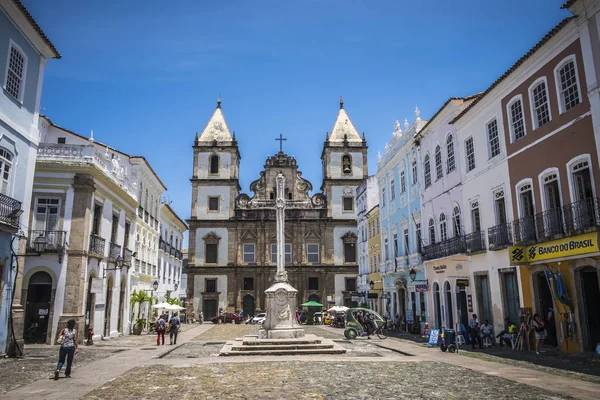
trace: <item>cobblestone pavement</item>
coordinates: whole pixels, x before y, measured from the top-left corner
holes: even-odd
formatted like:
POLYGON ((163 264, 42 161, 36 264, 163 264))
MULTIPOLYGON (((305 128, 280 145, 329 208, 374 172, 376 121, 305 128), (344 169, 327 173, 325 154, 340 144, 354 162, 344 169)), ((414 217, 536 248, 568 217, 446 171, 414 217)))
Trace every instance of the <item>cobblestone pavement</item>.
MULTIPOLYGON (((4 394, 8 391, 23 386, 40 379, 49 379, 56 367, 58 360, 59 350, 58 346, 25 346, 25 356, 22 358, 12 358, 0 359, 0 395, 4 394)), ((78 353, 74 358, 73 369, 75 375, 78 369, 82 368, 87 364, 110 356, 116 352, 123 350, 118 349, 103 349, 81 346, 78 353)))
POLYGON ((290 361, 277 362, 227 363, 198 365, 181 368, 174 366, 160 365, 138 368, 115 380, 110 382, 87 394, 84 399, 106 399, 125 398, 146 399, 155 398, 158 393, 169 393, 175 390, 178 399, 197 399, 206 398, 229 399, 429 399, 569 399, 546 391, 500 378, 477 373, 466 369, 435 362, 411 363, 383 363, 375 362, 359 363, 290 361))

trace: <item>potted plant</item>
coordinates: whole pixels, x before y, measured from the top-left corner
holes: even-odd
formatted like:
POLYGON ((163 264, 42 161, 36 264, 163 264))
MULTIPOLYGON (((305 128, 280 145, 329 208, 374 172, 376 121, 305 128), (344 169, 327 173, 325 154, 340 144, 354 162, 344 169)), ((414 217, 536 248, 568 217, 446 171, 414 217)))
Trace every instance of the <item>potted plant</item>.
POLYGON ((135 303, 139 304, 137 315, 137 320, 133 327, 133 335, 140 335, 144 328, 146 324, 146 320, 144 318, 140 318, 141 308, 142 304, 146 302, 151 302, 152 298, 147 294, 143 291, 134 291, 131 295, 130 303, 131 302, 131 307, 135 307, 135 303))
POLYGON ((133 334, 136 335, 141 335, 142 332, 146 324, 146 320, 144 319, 138 319, 134 325, 133 330, 133 334))

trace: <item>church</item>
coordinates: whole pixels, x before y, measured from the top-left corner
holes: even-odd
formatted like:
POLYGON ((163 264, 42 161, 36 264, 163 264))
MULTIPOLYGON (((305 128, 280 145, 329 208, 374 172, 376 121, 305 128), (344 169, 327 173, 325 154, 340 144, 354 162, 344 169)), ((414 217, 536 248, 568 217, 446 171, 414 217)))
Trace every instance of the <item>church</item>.
POLYGON ((194 156, 193 160, 191 217, 188 221, 189 229, 188 297, 196 313, 203 312, 206 321, 221 312, 243 311, 245 315, 254 315, 266 309, 264 292, 274 281, 277 254, 275 205, 276 189, 275 177, 281 172, 285 178, 286 219, 285 240, 285 265, 290 284, 298 290, 298 304, 313 300, 321 303, 326 307, 337 305, 356 306, 352 299, 357 297, 356 279, 358 272, 355 198, 357 186, 367 177, 367 147, 365 137, 361 137, 350 119, 340 98, 340 108, 331 133, 326 136, 321 155, 323 176, 320 191, 313 194, 313 184, 303 177, 295 158, 281 151, 266 158, 264 166, 250 186, 250 193, 244 193, 239 183, 239 172, 241 156, 237 139, 227 125, 220 100, 212 116, 201 134, 196 136, 193 147, 194 156))

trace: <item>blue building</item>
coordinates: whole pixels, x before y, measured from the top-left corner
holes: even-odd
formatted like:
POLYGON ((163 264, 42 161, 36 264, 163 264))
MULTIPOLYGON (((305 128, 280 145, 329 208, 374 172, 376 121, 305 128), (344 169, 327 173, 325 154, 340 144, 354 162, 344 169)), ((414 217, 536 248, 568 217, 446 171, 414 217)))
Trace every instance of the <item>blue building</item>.
POLYGON ((17 256, 24 254, 27 234, 35 164, 39 138, 38 123, 43 76, 46 60, 61 57, 53 45, 19 0, 0 0, 0 77, 2 89, 0 91, 0 286, 1 290, 0 311, 0 353, 18 354, 23 344, 23 310, 21 298, 22 257, 17 256))
POLYGON ((386 146, 384 156, 379 155, 377 178, 379 187, 382 253, 383 257, 379 270, 383 280, 383 295, 386 310, 393 318, 397 315, 406 322, 405 329, 412 331, 423 327, 427 316, 426 293, 427 289, 421 255, 421 206, 420 199, 422 180, 419 164, 418 143, 414 137, 427 122, 420 119, 418 108, 415 112, 416 118, 411 126, 405 119, 403 133, 400 123, 396 121, 392 138, 386 146))

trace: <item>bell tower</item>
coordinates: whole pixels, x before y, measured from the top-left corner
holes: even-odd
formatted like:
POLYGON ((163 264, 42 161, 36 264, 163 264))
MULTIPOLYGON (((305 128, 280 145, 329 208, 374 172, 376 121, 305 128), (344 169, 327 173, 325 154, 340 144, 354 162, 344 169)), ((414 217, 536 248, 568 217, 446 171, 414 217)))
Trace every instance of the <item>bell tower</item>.
POLYGON ((326 135, 321 157, 323 172, 323 182, 321 188, 327 199, 328 217, 336 219, 355 219, 355 205, 356 189, 368 175, 367 156, 367 145, 364 135, 361 137, 349 117, 344 107, 343 97, 340 97, 340 108, 331 133, 326 135))

